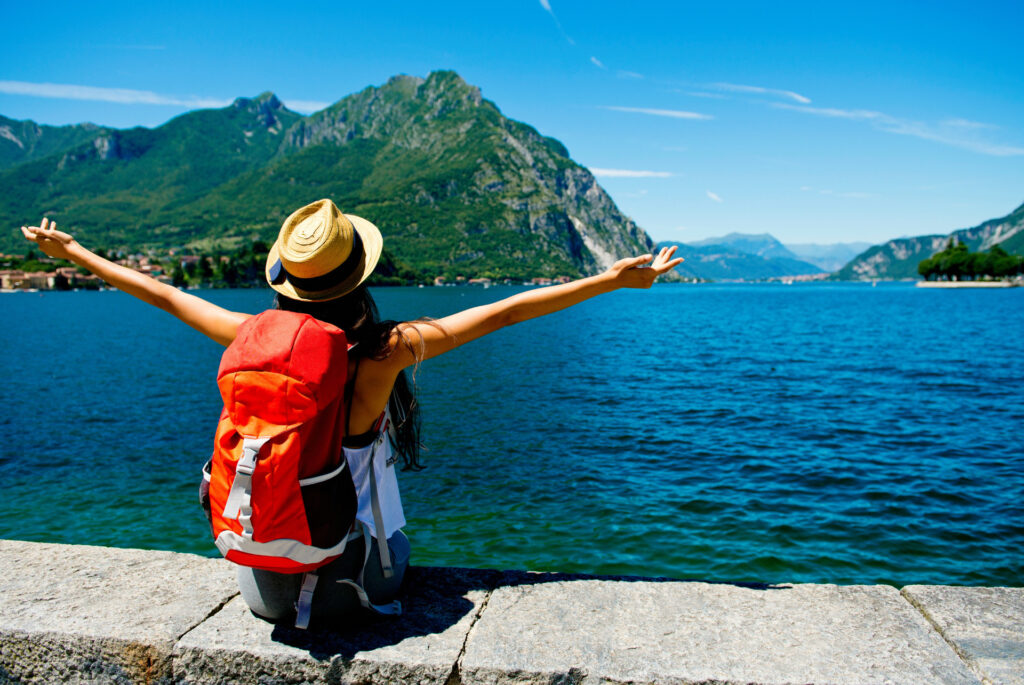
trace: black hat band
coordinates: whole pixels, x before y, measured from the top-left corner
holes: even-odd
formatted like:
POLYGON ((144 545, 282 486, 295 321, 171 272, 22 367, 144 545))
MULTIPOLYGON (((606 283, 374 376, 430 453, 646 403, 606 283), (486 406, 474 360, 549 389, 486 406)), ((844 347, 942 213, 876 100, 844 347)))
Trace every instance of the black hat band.
POLYGON ((344 282, 354 274, 363 263, 364 251, 361 237, 357 231, 353 231, 353 242, 350 254, 341 264, 325 274, 310 278, 304 278, 293 275, 287 271, 279 258, 269 270, 270 282, 277 285, 287 281, 297 288, 306 292, 318 292, 325 291, 344 282))

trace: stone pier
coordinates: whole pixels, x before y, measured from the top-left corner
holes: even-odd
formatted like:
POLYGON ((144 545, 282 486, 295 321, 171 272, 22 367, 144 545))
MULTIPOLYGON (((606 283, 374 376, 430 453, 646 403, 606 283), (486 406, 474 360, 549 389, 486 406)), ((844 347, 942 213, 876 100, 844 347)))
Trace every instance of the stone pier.
POLYGON ((1024 588, 923 586, 743 585, 626 577, 605 577, 449 568, 411 567, 402 599, 406 611, 402 617, 308 631, 273 625, 252 616, 236 591, 233 567, 225 561, 177 553, 0 540, 0 683, 440 683, 579 683, 766 684, 803 683, 907 685, 981 683, 1024 685, 1024 588))

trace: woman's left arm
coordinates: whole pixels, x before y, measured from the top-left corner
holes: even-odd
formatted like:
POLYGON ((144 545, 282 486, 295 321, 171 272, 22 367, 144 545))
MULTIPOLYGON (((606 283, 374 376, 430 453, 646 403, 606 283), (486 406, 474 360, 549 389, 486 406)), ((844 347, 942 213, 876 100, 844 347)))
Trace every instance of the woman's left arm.
POLYGON ((67 233, 57 230, 56 225, 44 218, 39 227, 21 227, 22 233, 26 239, 37 244, 44 253, 51 257, 67 260, 85 268, 111 285, 173 315, 183 322, 226 347, 235 339, 238 326, 251 315, 233 312, 128 268, 109 261, 84 248, 67 233))

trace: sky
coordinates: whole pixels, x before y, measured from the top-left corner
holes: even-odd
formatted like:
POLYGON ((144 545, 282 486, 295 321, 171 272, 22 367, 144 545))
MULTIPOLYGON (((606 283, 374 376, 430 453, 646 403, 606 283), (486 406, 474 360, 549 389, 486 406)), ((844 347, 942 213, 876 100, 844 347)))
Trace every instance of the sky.
POLYGON ((1007 214, 1024 202, 1024 53, 1021 49, 1024 3, 1013 1, 804 3, 521 0, 513 2, 205 2, 145 3, 114 0, 101 3, 5 3, 0 31, 0 115, 58 126, 88 121, 116 127, 157 126, 190 109, 224 106, 236 97, 272 91, 291 108, 306 114, 399 73, 424 76, 437 69, 453 69, 508 115, 565 144, 574 160, 590 168, 620 208, 657 240, 695 241, 734 232, 771 234, 786 243, 880 242, 902 236, 944 233, 1007 214))

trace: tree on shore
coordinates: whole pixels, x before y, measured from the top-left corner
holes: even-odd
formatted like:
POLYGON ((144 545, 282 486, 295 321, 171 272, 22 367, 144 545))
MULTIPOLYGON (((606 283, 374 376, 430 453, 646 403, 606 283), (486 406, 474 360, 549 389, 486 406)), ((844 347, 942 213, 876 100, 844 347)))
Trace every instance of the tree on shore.
POLYGON ((944 250, 920 262, 918 266, 918 273, 926 280, 949 280, 954 281, 987 279, 1003 279, 1024 273, 1024 258, 1009 254, 997 244, 985 252, 971 253, 967 245, 951 238, 944 250))

